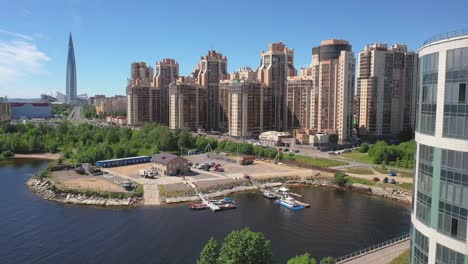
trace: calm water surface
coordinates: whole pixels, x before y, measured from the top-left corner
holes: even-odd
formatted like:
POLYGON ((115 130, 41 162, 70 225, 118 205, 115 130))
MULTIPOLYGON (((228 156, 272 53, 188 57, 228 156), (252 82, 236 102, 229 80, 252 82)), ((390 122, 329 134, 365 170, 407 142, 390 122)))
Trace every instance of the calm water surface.
POLYGON ((232 196, 238 204, 239 209, 215 213, 208 211, 190 211, 183 205, 163 207, 144 207, 125 209, 96 208, 60 204, 43 200, 31 193, 24 183, 30 176, 46 165, 45 161, 17 160, 0 163, 0 177, 3 189, 0 193, 0 263, 194 263, 205 243, 211 236, 220 240, 232 230, 247 227, 264 233, 271 242, 276 263, 285 263, 289 257, 308 252, 319 258, 330 255, 336 257, 394 237, 409 230, 410 222, 410 212, 408 208, 395 202, 354 193, 309 187, 292 188, 304 196, 301 200, 311 204, 311 208, 295 212, 279 207, 269 200, 265 199, 258 193, 243 193, 232 196))

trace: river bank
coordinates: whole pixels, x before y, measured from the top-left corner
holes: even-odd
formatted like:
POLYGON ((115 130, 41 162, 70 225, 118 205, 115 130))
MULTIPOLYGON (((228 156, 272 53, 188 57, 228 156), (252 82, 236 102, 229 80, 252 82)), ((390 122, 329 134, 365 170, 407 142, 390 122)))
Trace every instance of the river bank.
POLYGON ((87 195, 83 192, 73 191, 67 191, 61 190, 55 187, 54 183, 48 179, 42 180, 37 179, 33 177, 29 179, 25 183, 31 191, 43 199, 57 202, 67 204, 85 205, 102 206, 136 206, 142 203, 142 198, 136 197, 117 198, 97 196, 98 195, 87 195))
MULTIPOLYGON (((257 185, 261 188, 271 188, 284 185, 287 186, 313 186, 325 188, 338 189, 357 192, 368 195, 376 196, 387 199, 394 200, 409 205, 412 201, 412 197, 411 192, 406 191, 395 188, 371 186, 355 183, 344 186, 346 187, 341 187, 333 183, 332 179, 326 178, 318 178, 314 179, 311 177, 303 179, 296 177, 296 179, 288 180, 288 177, 281 177, 276 179, 271 177, 266 179, 261 179, 263 182, 257 185)), ((248 191, 255 191, 260 189, 256 186, 252 185, 250 186, 239 186, 227 189, 219 190, 215 190, 211 192, 205 193, 207 198, 212 198, 229 195, 229 194, 248 191)), ((175 197, 161 197, 164 203, 168 204, 188 202, 191 202, 200 200, 198 196, 193 195, 189 195, 183 196, 183 195, 175 197)))
POLYGON ((50 153, 38 153, 36 154, 13 154, 15 155, 11 158, 20 159, 32 159, 49 160, 56 160, 60 159, 60 154, 50 153))

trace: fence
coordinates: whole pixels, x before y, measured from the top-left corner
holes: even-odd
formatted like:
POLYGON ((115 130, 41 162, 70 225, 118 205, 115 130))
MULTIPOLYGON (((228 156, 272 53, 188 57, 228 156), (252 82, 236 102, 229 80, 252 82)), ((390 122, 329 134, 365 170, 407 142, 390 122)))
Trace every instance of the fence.
POLYGON ((407 233, 390 240, 385 241, 380 243, 361 250, 356 251, 341 257, 335 259, 335 263, 337 264, 341 263, 345 263, 346 260, 354 259, 355 258, 373 252, 390 245, 393 245, 406 240, 410 238, 410 233, 407 233))
POLYGON ((423 45, 425 45, 441 40, 455 37, 459 36, 468 35, 468 29, 462 29, 460 30, 452 31, 440 34, 433 36, 425 41, 424 41, 423 45))

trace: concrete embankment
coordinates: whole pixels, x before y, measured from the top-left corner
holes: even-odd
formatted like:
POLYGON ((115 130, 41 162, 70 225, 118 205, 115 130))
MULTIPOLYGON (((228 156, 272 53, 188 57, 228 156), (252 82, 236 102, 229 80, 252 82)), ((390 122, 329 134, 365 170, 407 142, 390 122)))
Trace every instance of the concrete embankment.
POLYGON ((87 205, 106 206, 128 206, 137 204, 141 202, 141 198, 111 198, 92 196, 87 196, 83 194, 75 194, 69 193, 59 190, 55 187, 51 181, 47 180, 42 181, 35 178, 31 178, 25 184, 37 195, 44 199, 57 202, 69 204, 87 205))
MULTIPOLYGON (((321 178, 320 179, 306 180, 292 180, 284 182, 268 182, 260 185, 261 188, 270 188, 280 186, 284 184, 289 185, 308 185, 341 189, 346 190, 356 191, 370 195, 378 196, 383 198, 390 199, 405 203, 410 205, 412 197, 410 192, 392 188, 371 186, 356 183, 344 187, 340 187, 333 183, 331 179, 321 178)), ((229 195, 229 194, 239 192, 257 190, 257 186, 243 186, 210 193, 206 193, 207 198, 211 198, 229 195)), ((164 202, 168 204, 173 203, 190 202, 199 200, 199 196, 183 196, 179 197, 164 197, 164 202)))

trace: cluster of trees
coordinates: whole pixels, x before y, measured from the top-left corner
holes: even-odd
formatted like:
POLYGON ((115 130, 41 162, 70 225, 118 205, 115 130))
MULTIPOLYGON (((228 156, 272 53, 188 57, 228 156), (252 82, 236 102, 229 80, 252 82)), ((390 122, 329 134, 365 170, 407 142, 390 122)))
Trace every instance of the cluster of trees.
POLYGON ((52 107, 52 111, 53 115, 55 115, 68 116, 73 108, 73 106, 69 104, 53 104, 52 107))
MULTIPOLYGON (((234 264, 238 263, 249 264, 269 264, 273 263, 271 245, 270 241, 266 239, 262 233, 258 232, 253 232, 248 228, 231 232, 228 236, 227 235, 221 245, 213 238, 209 240, 201 252, 197 264, 234 264)), ((316 260, 312 258, 308 253, 303 255, 294 257, 288 261, 288 264, 317 264, 316 260)), ((333 258, 328 257, 321 260, 319 264, 334 264, 333 258)))
POLYGON ((104 159, 119 158, 141 155, 149 155, 164 151, 175 152, 183 148, 195 148, 197 139, 187 130, 181 130, 171 131, 168 127, 152 124, 146 124, 139 130, 132 130, 128 128, 106 127, 97 127, 86 124, 75 125, 68 122, 63 122, 59 126, 23 124, 15 125, 4 123, 0 125, 0 154, 5 153, 19 153, 23 154, 51 152, 50 153, 62 152, 63 158, 70 159, 75 162, 93 162, 104 159))
MULTIPOLYGON (((275 158, 278 153, 277 149, 272 148, 268 148, 260 146, 255 146, 249 143, 241 143, 230 141, 219 141, 217 145, 217 149, 219 150, 248 155, 253 155, 270 158, 275 158)), ((282 156, 281 152, 280 155, 282 156)))
POLYGON ((98 118, 101 117, 97 114, 95 106, 91 105, 83 105, 81 108, 81 110, 83 117, 89 119, 94 118, 98 118))
POLYGON ((367 152, 369 157, 371 157, 373 163, 378 164, 388 165, 407 168, 413 168, 415 147, 415 140, 404 142, 397 145, 390 145, 384 141, 380 141, 370 146, 366 143, 363 143, 358 150, 358 151, 363 153, 367 152))

